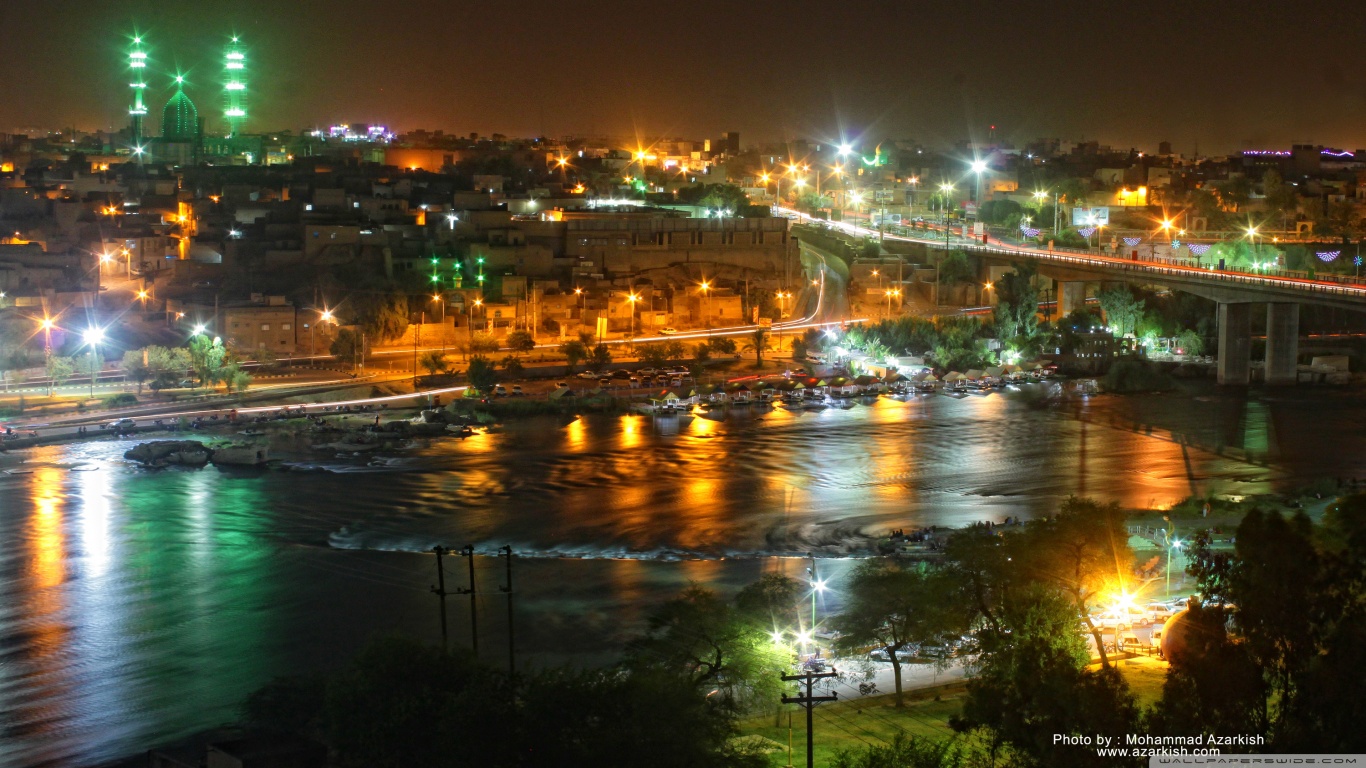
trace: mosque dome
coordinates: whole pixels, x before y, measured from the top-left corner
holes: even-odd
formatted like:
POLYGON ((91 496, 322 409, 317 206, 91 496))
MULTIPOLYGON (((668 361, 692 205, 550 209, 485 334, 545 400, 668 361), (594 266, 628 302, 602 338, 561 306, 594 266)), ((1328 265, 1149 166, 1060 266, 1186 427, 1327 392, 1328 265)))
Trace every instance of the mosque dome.
POLYGON ((199 135, 199 118, 197 110, 193 103, 180 87, 165 105, 162 114, 162 137, 168 140, 189 141, 196 140, 199 135))

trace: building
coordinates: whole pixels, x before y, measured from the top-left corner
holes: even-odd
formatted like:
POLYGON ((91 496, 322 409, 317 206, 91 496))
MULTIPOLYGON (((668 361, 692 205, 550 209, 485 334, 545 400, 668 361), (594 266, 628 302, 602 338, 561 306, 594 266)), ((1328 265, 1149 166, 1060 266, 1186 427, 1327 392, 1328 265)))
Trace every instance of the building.
POLYGON ((296 309, 281 296, 263 297, 256 295, 252 304, 226 307, 222 311, 223 334, 226 341, 233 344, 245 354, 250 354, 256 350, 268 350, 278 355, 295 353, 297 345, 296 309))

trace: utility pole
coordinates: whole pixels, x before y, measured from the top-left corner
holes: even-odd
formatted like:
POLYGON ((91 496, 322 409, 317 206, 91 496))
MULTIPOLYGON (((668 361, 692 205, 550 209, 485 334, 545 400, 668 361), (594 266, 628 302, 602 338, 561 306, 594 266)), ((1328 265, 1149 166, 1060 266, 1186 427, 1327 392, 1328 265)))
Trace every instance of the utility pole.
POLYGON ((437 573, 438 581, 437 585, 431 587, 431 591, 439 597, 441 631, 443 652, 448 648, 448 630, 445 598, 447 594, 444 584, 444 570, 442 564, 442 556, 448 553, 447 549, 438 545, 433 548, 436 558, 437 573))
POLYGON ((509 544, 501 548, 502 552, 501 556, 506 557, 506 585, 499 588, 507 595, 507 634, 509 674, 515 671, 514 620, 512 581, 512 550, 509 544))
POLYGON ((838 674, 833 668, 830 672, 818 673, 808 671, 800 675, 782 675, 780 679, 785 682, 798 681, 800 686, 804 682, 806 689, 805 695, 801 695, 793 696, 782 695, 781 702, 787 704, 791 703, 803 706, 806 710, 807 768, 814 768, 813 709, 818 703, 837 700, 837 692, 826 696, 813 696, 813 687, 816 679, 831 678, 838 674))
POLYGON ((470 598, 470 610, 472 641, 472 648, 476 657, 478 656, 478 644, 476 598, 474 564, 474 553, 471 545, 467 545, 460 550, 460 556, 468 558, 469 587, 465 589, 456 589, 459 594, 468 594, 470 598))
POLYGON ((418 353, 419 341, 422 325, 425 324, 425 311, 420 313, 420 323, 414 329, 413 364, 413 383, 414 393, 418 388, 418 353))

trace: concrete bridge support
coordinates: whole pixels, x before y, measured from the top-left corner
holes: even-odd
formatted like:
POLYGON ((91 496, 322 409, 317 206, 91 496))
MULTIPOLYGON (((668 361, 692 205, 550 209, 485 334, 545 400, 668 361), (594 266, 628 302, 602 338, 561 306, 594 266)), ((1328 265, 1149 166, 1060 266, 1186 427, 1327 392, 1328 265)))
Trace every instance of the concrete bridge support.
POLYGON ((1251 303, 1219 303, 1218 308, 1218 345, 1217 382, 1221 385, 1236 385, 1245 386, 1250 383, 1251 320, 1251 303))
MULTIPOLYGON (((1299 308, 1298 303, 1284 303, 1276 302, 1267 304, 1265 379, 1266 385, 1294 385, 1297 381, 1297 371, 1299 308)), ((1221 329, 1221 345, 1223 338, 1221 329)), ((1222 360, 1220 371, 1222 376, 1222 360)))
POLYGON ((1085 307, 1086 289, 1086 283, 1081 281, 1056 281, 1056 306, 1059 318, 1065 317, 1074 311, 1085 307))

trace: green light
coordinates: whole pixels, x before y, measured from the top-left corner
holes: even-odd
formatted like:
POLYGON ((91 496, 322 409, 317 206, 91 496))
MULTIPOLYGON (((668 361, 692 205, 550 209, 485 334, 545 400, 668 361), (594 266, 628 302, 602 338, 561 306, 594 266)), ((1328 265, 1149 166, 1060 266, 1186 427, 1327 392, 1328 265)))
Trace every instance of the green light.
POLYGON ((436 257, 432 257, 431 259, 431 263, 435 265, 439 263, 439 259, 436 257))
POLYGON ((484 282, 484 277, 481 273, 481 275, 479 275, 477 279, 480 283, 484 282))
POLYGON ((437 282, 439 281, 439 277, 438 275, 434 273, 431 277, 431 281, 433 282, 437 282))
POLYGON ((477 263, 482 264, 484 263, 484 257, 478 257, 477 259, 477 263))
POLYGON ((454 262, 454 266, 456 270, 460 270, 462 267, 462 262, 458 261, 454 262))

